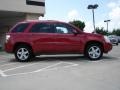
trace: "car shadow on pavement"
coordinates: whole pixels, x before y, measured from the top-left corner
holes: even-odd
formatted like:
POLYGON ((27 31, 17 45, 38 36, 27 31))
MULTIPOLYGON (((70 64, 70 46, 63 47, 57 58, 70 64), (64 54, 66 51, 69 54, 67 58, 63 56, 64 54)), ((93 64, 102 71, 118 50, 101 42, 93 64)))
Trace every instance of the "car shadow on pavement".
POLYGON ((48 57, 37 57, 32 60, 33 61, 42 61, 40 60, 44 61, 42 60, 51 61, 72 61, 70 60, 74 61, 73 60, 77 61, 82 60, 88 60, 83 56, 56 56, 50 57, 52 56, 48 57))
MULTIPOLYGON (((89 59, 83 56, 71 56, 73 55, 69 56, 53 56, 47 55, 49 56, 38 56, 34 58, 31 60, 30 59, 30 63, 33 62, 38 62, 42 61, 47 62, 51 62, 54 61, 52 62, 59 61, 79 61, 84 62, 91 61, 89 59)), ((100 60, 104 61, 107 61, 120 60, 119 58, 110 56, 104 56, 99 60, 96 61, 102 61, 100 60)), ((9 62, 16 62, 18 61, 14 58, 9 60, 11 61, 9 62)), ((28 62, 27 61, 27 63, 28 63, 28 62)))
MULTIPOLYGON (((38 56, 34 58, 31 60, 29 61, 32 62, 37 62, 44 61, 49 62, 49 61, 51 62, 54 61, 52 62, 57 61, 74 61, 72 60, 76 61, 87 60, 85 61, 89 60, 83 56, 52 56, 48 55, 50 56, 38 56)), ((16 62, 18 61, 14 58, 10 59, 10 62, 16 62)))
POLYGON ((119 59, 119 58, 111 56, 103 56, 102 59, 112 60, 116 60, 119 59))

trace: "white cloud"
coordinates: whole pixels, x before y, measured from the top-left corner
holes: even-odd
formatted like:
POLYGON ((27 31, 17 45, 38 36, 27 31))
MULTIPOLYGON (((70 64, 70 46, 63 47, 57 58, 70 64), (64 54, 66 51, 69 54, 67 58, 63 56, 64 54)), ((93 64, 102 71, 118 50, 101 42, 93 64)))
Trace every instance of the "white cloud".
POLYGON ((93 33, 93 26, 91 21, 85 22, 85 20, 80 14, 77 10, 74 9, 69 12, 68 13, 68 21, 79 20, 84 21, 86 26, 85 27, 84 31, 87 32, 91 33, 92 31, 93 33))
POLYGON ((75 20, 81 20, 82 18, 77 10, 74 9, 72 10, 69 12, 68 11, 68 16, 67 14, 68 17, 69 22, 70 21, 75 20))
POLYGON ((85 22, 85 26, 86 25, 84 30, 85 32, 89 32, 89 33, 93 32, 93 25, 92 21, 87 21, 89 22, 85 22))
MULTIPOLYGON (((107 30, 107 23, 106 23, 103 21, 99 21, 96 25, 96 27, 101 27, 99 28, 103 27, 105 29, 103 30, 107 30)), ((114 26, 113 22, 109 22, 108 25, 109 25, 108 30, 109 31, 111 32, 112 31, 114 27, 112 26, 114 26)))
POLYGON ((115 0, 109 3, 108 4, 107 6, 109 7, 110 11, 108 14, 108 19, 111 19, 111 21, 109 25, 109 27, 112 31, 113 28, 120 28, 120 0, 115 0))
MULTIPOLYGON (((89 22, 85 22, 86 26, 84 30, 86 31, 84 32, 89 32, 90 33, 94 31, 93 24, 93 22, 91 21, 87 21, 89 22)), ((96 27, 102 28, 103 27, 106 31, 107 27, 107 26, 105 22, 104 21, 100 21, 96 23, 96 27)), ((113 31, 111 30, 115 27, 112 26, 116 25, 112 22, 109 22, 109 29, 108 27, 109 31, 113 31)), ((120 23, 119 24, 120 26, 120 23)))
POLYGON ((116 3, 114 2, 110 2, 110 4, 109 2, 107 6, 110 8, 114 8, 116 5, 116 3))
POLYGON ((114 7, 110 13, 109 12, 109 17, 114 20, 116 21, 120 21, 120 7, 115 7, 115 9, 114 7))
POLYGON ((96 27, 104 27, 105 30, 106 28, 106 23, 102 20, 103 21, 99 21, 96 25, 96 27))
MULTIPOLYGON (((87 21, 86 23, 85 21, 86 27, 85 28, 85 32, 93 32, 94 31, 93 22, 91 21, 87 21)), ((97 22, 95 26, 97 27, 101 27, 99 28, 104 27, 105 27, 106 30, 106 23, 105 25, 104 21, 100 21, 98 22, 97 22)))
POLYGON ((114 28, 120 28, 120 0, 116 0, 116 2, 112 3, 111 1, 108 5, 112 4, 111 5, 110 9, 111 7, 111 11, 109 13, 109 17, 111 20, 111 26, 109 26, 113 29, 114 28))

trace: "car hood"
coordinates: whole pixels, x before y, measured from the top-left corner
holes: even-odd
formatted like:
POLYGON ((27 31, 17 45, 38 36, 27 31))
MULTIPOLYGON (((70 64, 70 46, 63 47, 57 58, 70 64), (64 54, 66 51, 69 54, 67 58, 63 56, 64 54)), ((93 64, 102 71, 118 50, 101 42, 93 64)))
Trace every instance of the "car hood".
POLYGON ((84 33, 87 39, 88 37, 89 40, 93 40, 104 41, 104 36, 100 34, 92 33, 85 33, 84 31, 84 33))
POLYGON ((95 33, 88 33, 84 32, 84 34, 88 36, 99 37, 103 37, 103 35, 95 33))

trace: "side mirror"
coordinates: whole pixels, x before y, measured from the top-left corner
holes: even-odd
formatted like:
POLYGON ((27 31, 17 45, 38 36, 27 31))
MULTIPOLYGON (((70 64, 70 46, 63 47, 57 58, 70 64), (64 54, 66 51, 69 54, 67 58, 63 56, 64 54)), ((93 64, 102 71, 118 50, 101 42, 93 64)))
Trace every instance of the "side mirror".
POLYGON ((79 33, 75 30, 73 30, 73 34, 76 35, 79 33))

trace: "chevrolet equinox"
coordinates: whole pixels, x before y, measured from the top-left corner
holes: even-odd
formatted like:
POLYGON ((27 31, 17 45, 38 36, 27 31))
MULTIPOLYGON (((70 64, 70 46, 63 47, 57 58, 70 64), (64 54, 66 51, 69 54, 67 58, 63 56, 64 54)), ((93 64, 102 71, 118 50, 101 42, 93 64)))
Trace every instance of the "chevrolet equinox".
POLYGON ((74 26, 70 24, 58 21, 47 20, 45 21, 26 21, 17 23, 6 35, 6 39, 5 48, 6 52, 10 53, 14 53, 15 57, 18 61, 22 61, 22 62, 31 60, 31 59, 37 55, 46 54, 85 54, 83 55, 91 60, 99 60, 103 55, 103 53, 108 53, 112 48, 112 46, 109 39, 105 36, 97 34, 93 34, 82 32, 81 30, 74 26))

